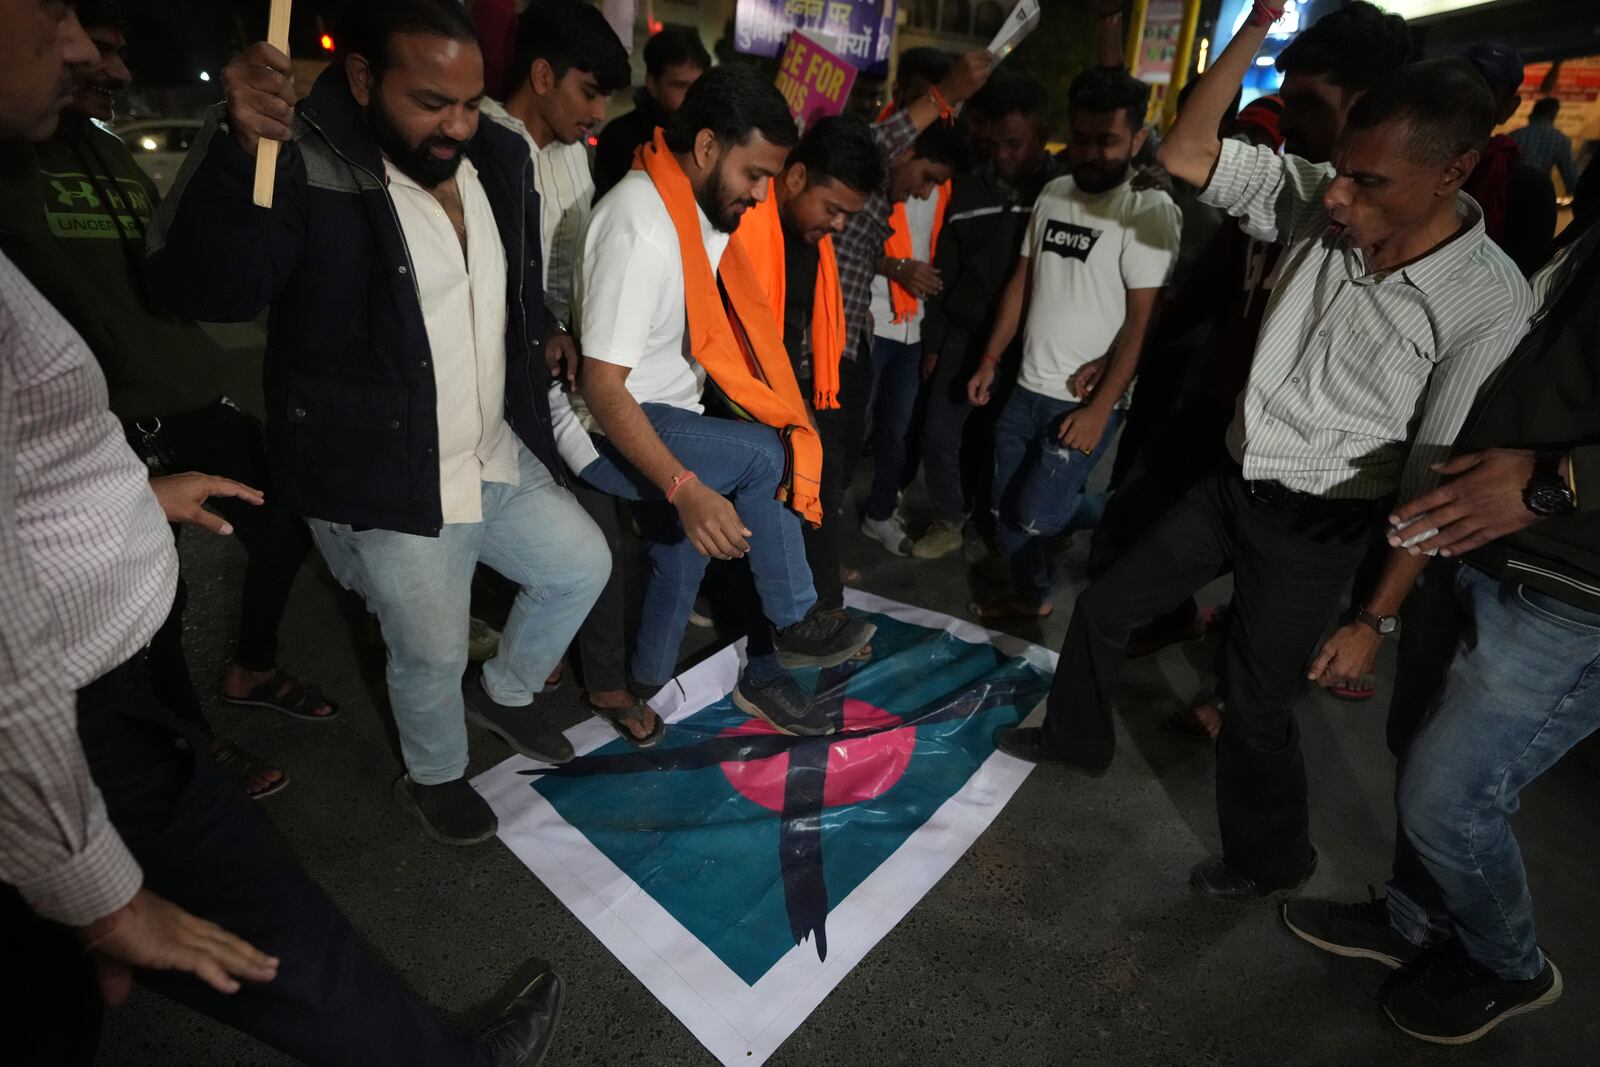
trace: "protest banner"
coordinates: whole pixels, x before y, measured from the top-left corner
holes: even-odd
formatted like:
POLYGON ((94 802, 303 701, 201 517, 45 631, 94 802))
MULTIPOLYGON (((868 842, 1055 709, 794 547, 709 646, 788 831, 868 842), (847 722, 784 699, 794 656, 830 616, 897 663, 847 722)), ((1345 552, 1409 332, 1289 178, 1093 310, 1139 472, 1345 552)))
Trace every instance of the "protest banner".
POLYGON ((811 36, 798 31, 791 34, 783 55, 775 84, 783 95, 802 130, 819 118, 839 114, 847 101, 858 70, 848 61, 811 36))

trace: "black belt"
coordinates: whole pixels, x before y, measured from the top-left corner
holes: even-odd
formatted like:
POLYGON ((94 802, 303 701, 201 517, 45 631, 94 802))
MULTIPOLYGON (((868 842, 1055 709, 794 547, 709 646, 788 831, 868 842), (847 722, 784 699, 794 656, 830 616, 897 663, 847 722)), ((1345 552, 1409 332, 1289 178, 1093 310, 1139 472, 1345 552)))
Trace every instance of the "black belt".
POLYGON ((1305 514, 1348 516, 1382 512, 1388 509, 1388 498, 1371 499, 1357 498, 1343 499, 1326 497, 1294 490, 1277 481, 1267 480, 1243 480, 1247 491, 1252 498, 1270 506, 1282 510, 1305 514))

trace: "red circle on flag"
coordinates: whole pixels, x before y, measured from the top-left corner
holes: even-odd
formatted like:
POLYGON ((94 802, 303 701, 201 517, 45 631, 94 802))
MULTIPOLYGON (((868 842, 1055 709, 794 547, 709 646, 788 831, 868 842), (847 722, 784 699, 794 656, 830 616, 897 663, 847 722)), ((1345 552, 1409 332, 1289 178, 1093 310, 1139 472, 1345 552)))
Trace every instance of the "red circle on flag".
MULTIPOLYGON (((843 703, 843 732, 878 729, 882 732, 834 741, 830 745, 824 789, 824 807, 838 807, 870 800, 884 794, 898 782, 909 764, 916 742, 915 729, 892 729, 904 723, 900 717, 858 699, 846 698, 843 703)), ((743 796, 769 810, 781 813, 789 764, 787 752, 759 760, 723 762, 720 766, 731 785, 743 796)), ((777 730, 763 720, 752 719, 724 732, 721 736, 776 734, 777 730)))

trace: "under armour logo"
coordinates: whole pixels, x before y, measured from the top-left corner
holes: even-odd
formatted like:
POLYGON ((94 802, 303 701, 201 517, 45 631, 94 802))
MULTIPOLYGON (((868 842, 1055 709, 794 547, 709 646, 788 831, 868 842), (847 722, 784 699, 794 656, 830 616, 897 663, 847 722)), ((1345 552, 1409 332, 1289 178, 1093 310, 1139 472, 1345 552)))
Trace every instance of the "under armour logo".
POLYGON ((75 188, 69 188, 67 183, 59 179, 52 179, 51 184, 56 192, 58 201, 68 207, 73 207, 77 201, 85 208, 98 208, 101 203, 89 182, 80 180, 74 183, 75 188))

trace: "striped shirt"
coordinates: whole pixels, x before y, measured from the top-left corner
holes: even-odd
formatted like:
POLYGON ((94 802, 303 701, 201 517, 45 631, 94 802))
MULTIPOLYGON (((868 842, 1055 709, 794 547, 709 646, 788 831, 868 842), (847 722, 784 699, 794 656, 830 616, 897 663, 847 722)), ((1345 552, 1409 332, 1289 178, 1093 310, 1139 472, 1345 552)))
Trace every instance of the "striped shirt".
MULTIPOLYGON (((884 243, 892 231, 890 220, 893 208, 886 187, 873 192, 860 212, 853 216, 834 240, 846 322, 846 339, 843 356, 850 359, 858 358, 860 345, 873 336, 872 288, 883 253, 884 243)), ((914 144, 918 135, 917 127, 907 111, 899 110, 872 127, 872 133, 886 166, 914 144)))
POLYGON ((545 304, 560 323, 572 326, 572 295, 577 262, 582 249, 583 234, 592 210, 595 188, 590 169, 587 147, 581 141, 568 145, 555 140, 541 149, 522 122, 509 115, 500 104, 485 99, 482 112, 522 135, 532 154, 534 184, 540 200, 540 226, 545 304))
POLYGON ((178 566, 172 535, 148 484, 146 470, 126 444, 120 425, 108 410, 105 378, 83 341, 4 255, 0 256, 0 605, 0 879, 15 886, 38 914, 69 925, 84 925, 125 905, 142 883, 141 870, 108 820, 103 800, 91 777, 76 731, 75 691, 133 656, 160 628, 175 595, 178 566))
POLYGON ((1254 238, 1286 245, 1248 380, 1228 435, 1228 447, 1250 480, 1274 480, 1298 491, 1336 498, 1377 499, 1398 493, 1409 500, 1438 483, 1429 466, 1446 458, 1482 382, 1503 362, 1526 329, 1533 307, 1531 291, 1514 264, 1485 234, 1481 208, 1463 193, 1456 204, 1467 229, 1414 262, 1384 273, 1369 273, 1362 254, 1330 236, 1323 198, 1335 169, 1233 140, 1225 140, 1213 175, 1200 199, 1241 219, 1241 227, 1254 238))

